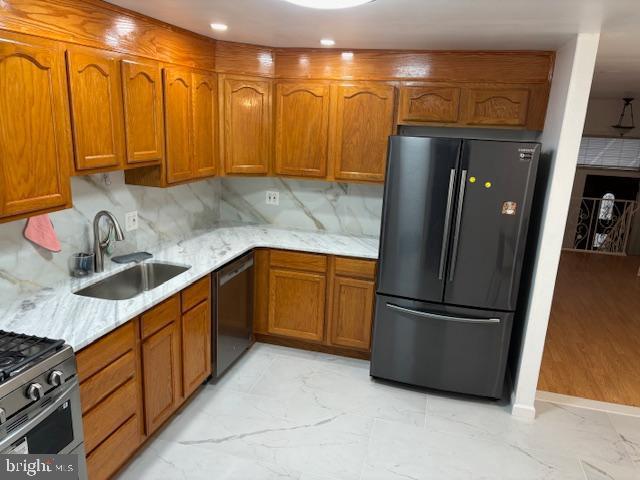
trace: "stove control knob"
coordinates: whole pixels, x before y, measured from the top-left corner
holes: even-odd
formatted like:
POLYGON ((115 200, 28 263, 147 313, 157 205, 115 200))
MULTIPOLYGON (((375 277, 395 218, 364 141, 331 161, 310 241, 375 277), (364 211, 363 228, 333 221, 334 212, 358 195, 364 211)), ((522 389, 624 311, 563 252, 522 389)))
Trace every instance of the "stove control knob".
POLYGON ((63 380, 63 372, 62 372, 58 370, 53 370, 50 374, 48 378, 48 383, 53 386, 59 386, 62 384, 63 380))
POLYGON ((39 383, 34 383, 30 385, 29 386, 27 390, 27 396, 30 400, 35 401, 40 400, 42 397, 43 392, 43 388, 41 384, 39 383))

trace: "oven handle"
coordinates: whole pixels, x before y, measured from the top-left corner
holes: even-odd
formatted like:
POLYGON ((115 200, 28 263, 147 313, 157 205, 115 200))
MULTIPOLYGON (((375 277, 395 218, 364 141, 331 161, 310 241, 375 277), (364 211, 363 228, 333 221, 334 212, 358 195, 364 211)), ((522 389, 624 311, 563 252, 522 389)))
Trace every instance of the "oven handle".
POLYGON ((70 396, 73 390, 78 389, 78 382, 75 377, 71 382, 69 386, 56 396, 54 401, 49 405, 40 411, 38 414, 31 418, 22 426, 17 430, 11 433, 11 435, 0 441, 0 452, 4 451, 9 446, 15 441, 21 437, 23 437, 34 427, 66 401, 71 401, 70 396))

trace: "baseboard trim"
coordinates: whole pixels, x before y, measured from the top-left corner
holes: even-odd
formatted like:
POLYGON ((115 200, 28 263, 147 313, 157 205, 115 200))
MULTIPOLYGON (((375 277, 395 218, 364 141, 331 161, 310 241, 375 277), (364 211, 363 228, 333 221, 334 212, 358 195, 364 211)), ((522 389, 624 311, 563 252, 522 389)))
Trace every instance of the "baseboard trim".
POLYGON ((353 350, 346 348, 337 347, 314 343, 302 340, 280 337, 272 335, 254 332, 254 337, 257 342, 269 343, 282 346, 331 354, 366 360, 370 360, 370 353, 365 351, 353 350))
POLYGON ((624 405, 592 400, 584 398, 544 391, 537 391, 536 400, 558 404, 577 408, 581 408, 609 413, 636 417, 640 417, 640 407, 624 405))
POLYGON ((535 420, 536 415, 536 411, 535 407, 527 405, 522 404, 512 403, 512 411, 511 409, 512 416, 518 419, 529 421, 535 420))

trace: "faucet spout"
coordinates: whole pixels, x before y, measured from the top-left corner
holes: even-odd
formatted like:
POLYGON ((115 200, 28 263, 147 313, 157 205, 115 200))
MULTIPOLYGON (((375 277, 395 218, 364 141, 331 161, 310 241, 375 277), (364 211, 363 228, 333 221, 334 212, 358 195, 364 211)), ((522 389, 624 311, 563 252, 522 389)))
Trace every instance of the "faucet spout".
POLYGON ((114 229, 116 241, 122 241, 125 237, 122 229, 116 218, 111 212, 104 210, 98 212, 94 218, 93 225, 95 264, 95 272, 99 273, 104 270, 104 251, 107 247, 109 243, 109 239, 103 240, 100 239, 100 234, 99 225, 100 221, 104 216, 110 222, 114 229))

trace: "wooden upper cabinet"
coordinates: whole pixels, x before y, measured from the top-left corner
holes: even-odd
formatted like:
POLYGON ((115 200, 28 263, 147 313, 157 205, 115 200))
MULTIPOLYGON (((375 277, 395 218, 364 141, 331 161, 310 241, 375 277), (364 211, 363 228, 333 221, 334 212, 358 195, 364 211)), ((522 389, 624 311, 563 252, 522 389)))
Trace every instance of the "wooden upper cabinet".
POLYGON ((330 103, 330 86, 326 83, 298 81, 278 82, 276 90, 276 132, 275 155, 275 169, 277 174, 307 177, 322 178, 326 177, 327 173, 328 142, 330 103))
POLYGON ((535 130, 542 130, 548 98, 548 86, 544 84, 428 84, 409 82, 403 84, 400 89, 400 99, 398 113, 398 124, 438 124, 459 127, 475 127, 508 128, 535 130))
POLYGON ((125 161, 125 149, 124 124, 119 62, 115 53, 69 44, 67 51, 67 61, 75 156, 75 165, 76 173, 86 173, 123 168, 125 161))
POLYGON ((162 103, 162 85, 159 64, 151 61, 122 60, 122 79, 124 103, 125 132, 126 136, 127 163, 131 165, 155 163, 162 162, 164 155, 164 141, 162 103))
POLYGON ((466 93, 466 123, 470 125, 524 127, 527 123, 530 91, 526 88, 469 88, 466 93))
POLYGON ((332 121, 332 133, 331 146, 335 180, 384 181, 388 140, 389 135, 393 134, 393 121, 395 89, 392 85, 349 84, 347 85, 337 85, 334 93, 335 103, 335 117, 332 121))
POLYGON ((69 168, 71 164, 71 138, 67 105, 64 65, 64 53, 55 43, 25 36, 1 33, 0 41, 0 217, 7 218, 70 206, 69 168))
POLYGON ((193 118, 192 126, 193 130, 194 177, 203 177, 215 175, 217 167, 217 85, 215 75, 198 73, 193 72, 192 76, 193 100, 192 114, 193 118))
POLYGON ((187 180, 191 178, 194 170, 193 163, 192 126, 192 80, 190 70, 176 67, 168 67, 163 70, 164 78, 164 88, 166 144, 166 177, 168 184, 187 180))
POLYGON ((221 91, 222 113, 221 124, 223 148, 223 158, 225 173, 236 174, 267 174, 271 157, 271 129, 272 125, 271 112, 272 85, 270 80, 265 80, 254 78, 230 77, 223 77, 221 81, 221 91))
POLYGON ((417 86, 408 85, 401 88, 398 112, 399 123, 410 123, 414 122, 427 123, 456 123, 459 121, 460 99, 461 88, 457 87, 423 85, 417 86))

